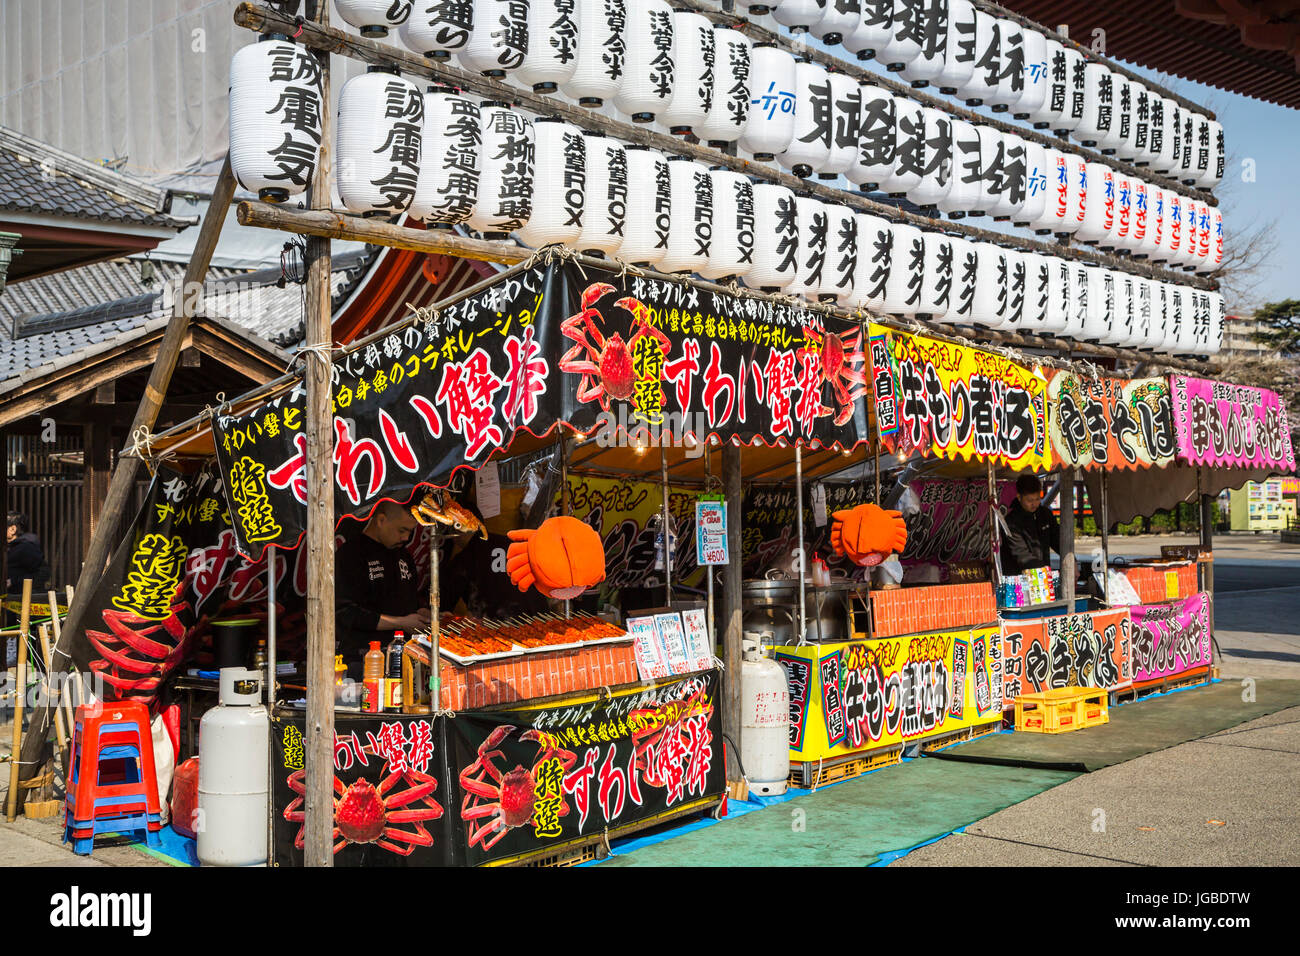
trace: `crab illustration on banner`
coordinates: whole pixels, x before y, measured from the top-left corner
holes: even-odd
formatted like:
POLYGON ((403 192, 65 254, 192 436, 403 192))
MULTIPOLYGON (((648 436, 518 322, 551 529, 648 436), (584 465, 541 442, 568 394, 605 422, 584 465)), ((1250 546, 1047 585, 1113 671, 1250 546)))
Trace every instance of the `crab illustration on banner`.
POLYGON ((539 592, 550 598, 566 600, 574 598, 605 579, 605 551, 600 535, 589 525, 575 517, 558 516, 545 520, 538 529, 509 530, 508 535, 512 542, 507 551, 507 570, 514 585, 522 592, 535 585, 539 592))
POLYGON ((1086 379, 1065 369, 1053 374, 1048 386, 1049 429, 1052 451, 1061 464, 1075 468, 1119 469, 1168 465, 1173 461, 1176 445, 1172 405, 1168 382, 1161 377, 1132 380, 1109 378, 1086 379))
POLYGON ((879 564, 891 554, 903 552, 907 541, 907 528, 900 511, 882 509, 875 504, 865 503, 850 509, 835 512, 832 516, 831 544, 836 553, 843 555, 859 567, 871 567, 879 564))
POLYGON ((883 400, 899 424, 895 432, 886 434, 882 417, 882 440, 891 453, 933 455, 950 459, 994 461, 1018 470, 1046 470, 1052 465, 1048 437, 1046 376, 1039 370, 1027 369, 1006 358, 982 350, 897 331, 873 324, 869 329, 873 345, 873 390, 879 404, 883 400))

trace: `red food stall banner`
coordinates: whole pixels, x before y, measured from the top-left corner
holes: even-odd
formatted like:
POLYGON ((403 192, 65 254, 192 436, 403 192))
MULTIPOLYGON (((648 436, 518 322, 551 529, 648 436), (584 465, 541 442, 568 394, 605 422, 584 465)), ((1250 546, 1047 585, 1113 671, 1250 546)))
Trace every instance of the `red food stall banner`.
POLYGON ((1001 627, 1003 651, 1004 706, 1013 707, 1016 696, 1070 686, 1104 688, 1111 691, 1129 686, 1133 680, 1133 658, 1130 615, 1127 609, 1112 609, 1050 618, 1004 620, 1001 627))
POLYGON ((1057 370, 1048 384, 1049 429, 1054 457, 1060 464, 1071 467, 1109 470, 1168 465, 1172 462, 1177 448, 1169 384, 1162 377, 1131 380, 1104 377, 1088 378, 1067 370, 1057 370))

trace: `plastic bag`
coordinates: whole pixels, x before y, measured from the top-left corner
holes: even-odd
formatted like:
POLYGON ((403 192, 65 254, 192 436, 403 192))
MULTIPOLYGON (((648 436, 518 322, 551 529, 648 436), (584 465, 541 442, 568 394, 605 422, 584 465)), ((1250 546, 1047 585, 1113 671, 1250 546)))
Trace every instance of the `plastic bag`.
POLYGON ((157 781, 161 821, 163 825, 167 824, 170 816, 168 798, 175 766, 175 759, 172 741, 161 715, 154 717, 151 726, 152 740, 157 781))

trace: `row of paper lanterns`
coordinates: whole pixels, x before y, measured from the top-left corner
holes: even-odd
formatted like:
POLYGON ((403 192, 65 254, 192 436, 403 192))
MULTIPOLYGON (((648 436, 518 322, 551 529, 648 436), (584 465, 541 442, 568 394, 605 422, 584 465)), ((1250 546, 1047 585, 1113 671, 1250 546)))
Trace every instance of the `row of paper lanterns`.
POLYGON ((874 58, 918 87, 936 85, 944 93, 961 96, 970 105, 985 105, 1061 135, 1071 134, 1083 144, 1206 190, 1218 185, 1224 175, 1225 149, 1222 125, 1036 30, 976 8, 967 0, 868 0, 844 4, 820 0, 780 0, 771 4, 749 6, 752 13, 770 12, 779 23, 842 46, 862 59, 874 58))
MULTIPOLYGON (((672 10, 664 0, 485 0, 412 4, 379 0, 336 0, 341 16, 364 31, 396 25, 402 42, 416 52, 443 60, 454 55, 462 68, 495 77, 507 76, 539 92, 561 92, 591 107, 609 101, 637 122, 660 121, 680 134, 689 131, 713 143, 737 142, 761 157, 790 149, 790 120, 800 125, 795 140, 816 158, 820 141, 842 153, 842 117, 832 130, 808 112, 810 87, 827 90, 827 71, 808 63, 796 72, 791 55, 767 43, 754 46, 737 30, 717 28, 702 14, 672 10)), ((778 22, 807 29, 861 56, 869 53, 918 85, 934 84, 1000 111, 1004 109, 1063 135, 1071 131, 1083 144, 1203 188, 1212 188, 1224 176, 1223 126, 1032 29, 974 8, 968 0, 910 0, 843 2, 823 0, 784 0, 769 6, 778 22)), ((833 73, 828 96, 836 103, 855 81, 833 73)), ((786 165, 800 164, 797 154, 786 165)))
MULTIPOLYGON (((865 189, 881 189, 960 218, 973 213, 986 214, 1167 264, 1210 274, 1222 265, 1222 214, 1206 204, 1095 163, 984 125, 975 125, 808 62, 796 62, 776 48, 758 48, 754 58, 784 58, 796 89, 795 106, 782 123, 765 123, 741 141, 759 155, 774 156, 801 176, 844 177, 865 189), (806 108, 812 90, 826 91, 822 106, 806 108), (824 138, 815 134, 814 115, 829 132, 824 138)), ((520 205, 531 201, 531 178, 524 177, 520 152, 531 152, 531 123, 504 103, 479 104, 436 87, 424 94, 415 83, 390 71, 374 68, 346 82, 339 101, 336 173, 341 200, 352 211, 461 222, 497 236, 520 228, 528 217, 519 215, 520 205)), ((320 139, 319 97, 301 73, 315 68, 313 58, 294 44, 272 38, 239 51, 231 67, 231 158, 240 183, 278 201, 306 188, 320 139), (300 174, 286 183, 286 169, 300 174)))

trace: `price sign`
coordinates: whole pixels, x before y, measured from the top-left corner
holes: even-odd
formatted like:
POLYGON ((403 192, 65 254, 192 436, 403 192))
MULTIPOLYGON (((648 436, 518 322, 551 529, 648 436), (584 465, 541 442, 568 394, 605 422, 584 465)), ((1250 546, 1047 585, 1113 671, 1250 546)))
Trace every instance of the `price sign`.
POLYGON ((697 565, 724 565, 729 564, 727 542, 726 509, 725 502, 714 500, 701 500, 696 502, 697 565))

